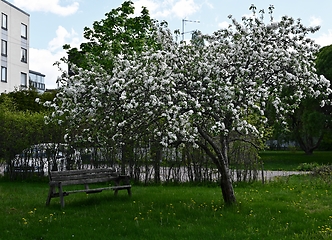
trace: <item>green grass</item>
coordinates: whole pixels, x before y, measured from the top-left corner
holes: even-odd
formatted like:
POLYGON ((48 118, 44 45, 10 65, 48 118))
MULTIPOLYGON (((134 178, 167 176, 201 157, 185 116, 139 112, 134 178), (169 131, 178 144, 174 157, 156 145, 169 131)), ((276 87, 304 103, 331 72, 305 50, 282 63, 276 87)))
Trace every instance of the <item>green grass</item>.
POLYGON ((332 151, 316 151, 311 155, 307 155, 302 151, 263 151, 259 154, 264 164, 264 169, 269 170, 277 170, 296 171, 298 166, 303 163, 312 163, 316 162, 320 165, 332 164, 332 151))
POLYGON ((126 191, 121 191, 116 198, 110 191, 89 195, 78 193, 65 197, 66 207, 61 210, 58 198, 52 199, 50 207, 45 206, 48 189, 48 182, 16 182, 0 181, 0 239, 8 240, 14 239, 161 239, 268 239, 332 239, 332 194, 331 183, 311 176, 294 176, 285 178, 281 178, 264 185, 260 183, 247 184, 243 183, 234 185, 238 203, 233 206, 224 206, 221 196, 221 192, 218 187, 178 186, 133 186, 133 197, 128 197, 126 191))

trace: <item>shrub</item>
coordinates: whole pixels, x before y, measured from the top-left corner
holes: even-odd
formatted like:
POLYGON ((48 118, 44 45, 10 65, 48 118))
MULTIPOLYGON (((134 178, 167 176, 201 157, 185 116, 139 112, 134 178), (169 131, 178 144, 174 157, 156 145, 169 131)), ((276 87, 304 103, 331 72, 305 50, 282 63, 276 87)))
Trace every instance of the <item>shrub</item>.
POLYGON ((319 164, 317 162, 314 162, 310 163, 304 163, 300 164, 297 168, 298 171, 312 171, 318 167, 319 167, 319 164))
POLYGON ((318 167, 317 167, 313 169, 313 174, 316 176, 332 176, 332 165, 323 165, 318 167))

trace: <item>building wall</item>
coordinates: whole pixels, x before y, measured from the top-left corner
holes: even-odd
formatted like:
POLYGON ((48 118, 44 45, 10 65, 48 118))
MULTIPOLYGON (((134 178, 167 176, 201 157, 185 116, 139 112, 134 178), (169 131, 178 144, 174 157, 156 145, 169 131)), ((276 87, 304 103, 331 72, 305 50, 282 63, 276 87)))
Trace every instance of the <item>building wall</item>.
POLYGON ((7 14, 7 30, 0 28, 1 34, 1 39, 6 40, 7 42, 7 56, 1 56, 1 66, 7 66, 7 82, 0 81, 0 92, 10 92, 16 89, 20 89, 25 86, 21 86, 21 75, 22 73, 26 74, 27 78, 27 87, 29 83, 29 25, 30 16, 26 13, 8 2, 4 0, 0 0, 0 11, 1 17, 0 21, 2 21, 2 13, 7 14), (23 22, 27 27, 27 37, 26 39, 21 36, 21 26, 23 22), (22 48, 26 49, 27 57, 26 62, 22 62, 22 48))

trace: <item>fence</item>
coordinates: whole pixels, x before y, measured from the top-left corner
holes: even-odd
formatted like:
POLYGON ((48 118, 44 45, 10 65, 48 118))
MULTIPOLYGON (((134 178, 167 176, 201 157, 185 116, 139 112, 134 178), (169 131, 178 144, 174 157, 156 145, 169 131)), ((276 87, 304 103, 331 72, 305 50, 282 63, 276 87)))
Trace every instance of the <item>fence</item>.
MULTIPOLYGON (((65 144, 41 144, 31 147, 15 157, 5 168, 5 172, 11 179, 26 178, 33 176, 42 176, 47 175, 48 171, 55 170, 59 171, 75 169, 85 169, 103 167, 112 167, 123 173, 129 174, 134 182, 149 183, 172 182, 218 182, 221 176, 214 165, 203 150, 194 148, 186 145, 171 148, 167 148, 154 144, 139 144, 141 145, 128 144, 119 148, 98 148, 94 147, 74 149, 65 144)), ((257 151, 247 144, 243 143, 239 144, 233 144, 230 153, 230 158, 231 174, 234 181, 250 181, 257 180, 260 167, 257 155, 257 151)))

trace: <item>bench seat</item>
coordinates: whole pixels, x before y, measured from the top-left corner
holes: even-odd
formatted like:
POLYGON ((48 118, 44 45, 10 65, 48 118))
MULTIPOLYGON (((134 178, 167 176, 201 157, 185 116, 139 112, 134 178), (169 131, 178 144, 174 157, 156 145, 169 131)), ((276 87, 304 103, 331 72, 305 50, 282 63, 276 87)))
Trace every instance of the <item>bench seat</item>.
POLYGON ((119 190, 127 190, 129 196, 131 196, 131 192, 130 177, 126 175, 121 175, 114 170, 109 168, 99 168, 97 169, 84 169, 80 170, 60 171, 51 171, 49 174, 50 183, 49 181, 49 191, 46 203, 47 207, 49 205, 52 198, 59 197, 60 199, 61 207, 65 206, 64 200, 64 196, 74 193, 84 192, 88 194, 101 192, 104 190, 114 190, 114 194, 117 195, 119 190), (115 184, 108 187, 89 188, 89 184, 102 183, 107 183, 112 182, 115 184), (84 185, 86 189, 77 189, 65 191, 63 187, 69 185, 84 185))

